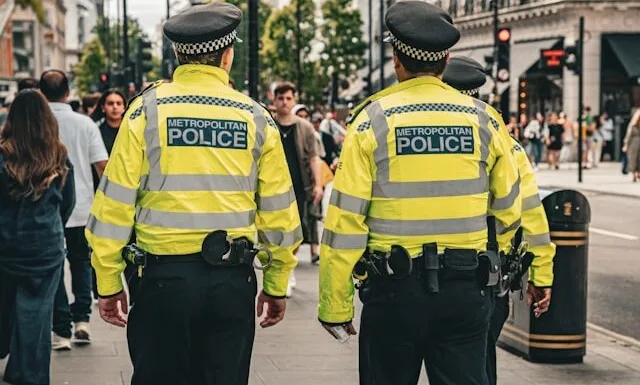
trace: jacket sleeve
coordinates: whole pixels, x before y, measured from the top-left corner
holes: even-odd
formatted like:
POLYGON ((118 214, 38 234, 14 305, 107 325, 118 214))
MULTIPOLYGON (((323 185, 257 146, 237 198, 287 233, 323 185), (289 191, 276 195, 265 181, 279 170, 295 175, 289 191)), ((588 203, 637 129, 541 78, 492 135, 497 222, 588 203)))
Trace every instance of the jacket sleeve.
POLYGON ((494 129, 491 141, 490 151, 494 156, 493 166, 489 171, 489 185, 490 199, 488 213, 496 217, 497 235, 500 250, 505 251, 509 249, 511 240, 521 223, 521 209, 522 197, 520 193, 520 178, 515 157, 511 150, 511 143, 508 131, 500 115, 492 108, 488 106, 489 122, 494 129))
MULTIPOLYGON (((354 313, 353 303, 354 289, 352 270, 366 249, 369 230, 365 222, 372 193, 372 186, 374 171, 371 157, 372 139, 371 130, 359 132, 354 128, 347 132, 335 178, 321 243, 319 308, 318 315, 321 321, 333 323, 347 322, 353 319, 354 313)), ((363 110, 353 122, 351 127, 357 127, 370 119, 363 110)))
MULTIPOLYGON (((267 246, 272 253, 273 258, 271 266, 264 271, 263 280, 263 291, 270 296, 279 297, 285 297, 290 271, 298 264, 292 252, 302 243, 302 231, 294 192, 289 171, 279 133, 272 120, 262 112, 261 122, 265 126, 264 135, 265 139, 261 155, 258 161, 258 186, 256 198, 257 204, 256 224, 259 242, 267 246)), ((265 257, 261 252, 260 259, 265 263, 265 257)))
POLYGON ((64 224, 65 226, 72 213, 75 206, 76 200, 75 189, 74 174, 74 170, 73 166, 67 158, 66 165, 69 170, 66 177, 65 183, 61 186, 62 198, 60 209, 61 216, 63 225, 64 224))
POLYGON ((99 185, 91 210, 85 233, 92 250, 92 264, 96 272, 99 296, 107 296, 115 294, 123 290, 121 274, 125 267, 125 263, 120 252, 129 240, 134 222, 135 207, 143 163, 145 146, 143 140, 146 119, 143 114, 132 116, 132 112, 142 106, 141 98, 137 98, 131 105, 124 117, 113 148, 111 156, 99 185))
POLYGON ((522 213, 523 240, 529 243, 529 251, 535 255, 529 270, 529 280, 533 282, 536 287, 550 287, 553 283, 553 259, 555 255, 555 245, 551 242, 548 223, 545 212, 540 199, 539 192, 535 176, 530 164, 529 160, 524 150, 518 143, 514 141, 514 153, 516 156, 521 177, 522 213))

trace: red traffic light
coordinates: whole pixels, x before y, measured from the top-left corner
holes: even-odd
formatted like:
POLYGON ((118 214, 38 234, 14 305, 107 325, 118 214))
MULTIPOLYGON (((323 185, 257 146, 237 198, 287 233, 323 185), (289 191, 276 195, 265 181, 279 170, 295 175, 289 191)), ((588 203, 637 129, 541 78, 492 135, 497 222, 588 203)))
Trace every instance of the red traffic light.
POLYGON ((506 42, 510 41, 511 35, 511 30, 508 28, 503 28, 499 30, 497 36, 499 41, 502 42, 506 42))
POLYGON ((100 81, 103 83, 107 83, 108 81, 108 74, 104 73, 101 73, 100 76, 100 81))

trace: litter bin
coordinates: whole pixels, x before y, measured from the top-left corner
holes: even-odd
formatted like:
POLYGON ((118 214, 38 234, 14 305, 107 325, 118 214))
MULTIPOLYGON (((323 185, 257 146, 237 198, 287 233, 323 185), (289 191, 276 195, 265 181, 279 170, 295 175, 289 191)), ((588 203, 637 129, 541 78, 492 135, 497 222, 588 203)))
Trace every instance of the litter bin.
POLYGON ((521 293, 510 293, 510 313, 498 342, 500 346, 532 362, 549 363, 581 363, 586 352, 586 322, 589 224, 590 220, 590 207, 586 197, 579 192, 571 190, 546 191, 541 189, 540 195, 549 223, 551 240, 556 246, 556 255, 554 259, 554 280, 552 288, 552 298, 549 311, 536 320, 527 302, 526 292, 521 293))

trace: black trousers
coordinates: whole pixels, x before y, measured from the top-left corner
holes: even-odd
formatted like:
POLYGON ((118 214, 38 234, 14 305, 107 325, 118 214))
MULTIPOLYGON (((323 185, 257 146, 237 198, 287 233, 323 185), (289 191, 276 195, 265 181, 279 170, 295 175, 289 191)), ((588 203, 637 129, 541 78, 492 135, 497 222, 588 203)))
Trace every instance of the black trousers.
POLYGON ((364 306, 362 311, 359 343, 360 385, 417 385, 423 361, 431 385, 487 385, 485 363, 487 332, 492 304, 489 289, 479 287, 473 271, 467 276, 455 274, 440 280, 440 291, 435 294, 427 293, 420 278, 413 275, 401 281, 395 281, 385 278, 371 279, 360 292, 364 306))
POLYGON ((490 321, 489 329, 487 337, 487 352, 486 369, 490 385, 496 385, 497 383, 496 344, 502 329, 509 315, 509 297, 508 295, 502 298, 494 298, 494 306, 490 321))
POLYGON ((248 381, 250 362, 255 332, 255 298, 257 290, 255 273, 251 267, 214 268, 203 261, 188 262, 173 262, 147 265, 138 289, 137 297, 129 317, 127 335, 130 354, 134 369, 131 385, 246 385, 248 381))

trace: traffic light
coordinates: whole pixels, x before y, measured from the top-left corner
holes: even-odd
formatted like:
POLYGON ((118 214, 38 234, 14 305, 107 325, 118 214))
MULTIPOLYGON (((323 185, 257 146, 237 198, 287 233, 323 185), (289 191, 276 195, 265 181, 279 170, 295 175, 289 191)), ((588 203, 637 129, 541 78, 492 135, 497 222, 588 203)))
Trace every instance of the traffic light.
POLYGON ((493 55, 485 55, 484 58, 485 64, 484 71, 488 76, 493 77, 493 73, 494 57, 493 55))
POLYGON ((565 64, 566 68, 574 72, 576 75, 580 73, 580 53, 578 47, 574 45, 575 46, 569 46, 565 48, 565 64))
POLYGON ((510 79, 510 56, 511 34, 511 28, 500 28, 497 33, 497 52, 498 50, 497 59, 497 80, 503 82, 508 82, 510 79))
POLYGON ((522 78, 521 78, 519 82, 518 93, 518 109, 519 115, 523 114, 527 114, 527 83, 526 79, 522 78))
POLYGON ((138 41, 138 48, 136 65, 137 69, 136 74, 136 84, 138 88, 142 86, 143 78, 144 74, 148 73, 153 69, 152 56, 151 50, 153 45, 148 41, 141 37, 138 41))

